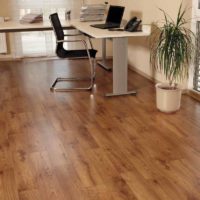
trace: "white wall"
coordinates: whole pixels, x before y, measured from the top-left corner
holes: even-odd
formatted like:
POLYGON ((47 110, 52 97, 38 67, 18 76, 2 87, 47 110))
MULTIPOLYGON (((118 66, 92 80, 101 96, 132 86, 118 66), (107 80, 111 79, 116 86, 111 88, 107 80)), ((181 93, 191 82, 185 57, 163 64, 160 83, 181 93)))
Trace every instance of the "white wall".
MULTIPOLYGON (((159 8, 163 9, 174 19, 176 18, 178 9, 181 1, 179 0, 169 0, 165 1, 161 0, 150 0, 152 1, 143 0, 137 1, 139 0, 116 0, 116 3, 122 5, 126 7, 125 18, 129 19, 133 16, 137 16, 141 18, 142 18, 143 24, 152 24, 152 22, 162 21, 163 17, 162 13, 160 12, 159 8)), ((157 73, 153 72, 150 66, 149 61, 149 55, 150 55, 148 47, 148 38, 133 38, 129 40, 128 55, 129 53, 129 61, 130 65, 134 67, 135 69, 140 71, 146 75, 156 79, 157 80, 162 81, 166 81, 164 76, 160 73, 157 73)), ((191 7, 191 1, 189 0, 184 0, 183 3, 189 7, 191 7)), ((187 81, 184 81, 182 84, 185 89, 187 86, 187 81)), ((190 19, 191 17, 191 9, 190 9, 187 14, 190 19)))

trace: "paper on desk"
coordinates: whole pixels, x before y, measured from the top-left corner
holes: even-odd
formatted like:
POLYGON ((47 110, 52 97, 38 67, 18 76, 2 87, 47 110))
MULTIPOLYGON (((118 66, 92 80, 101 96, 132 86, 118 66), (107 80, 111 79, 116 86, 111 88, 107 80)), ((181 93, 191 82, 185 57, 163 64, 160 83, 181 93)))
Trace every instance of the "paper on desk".
POLYGON ((41 14, 30 13, 25 15, 21 18, 20 23, 33 23, 42 22, 43 20, 43 15, 41 14))

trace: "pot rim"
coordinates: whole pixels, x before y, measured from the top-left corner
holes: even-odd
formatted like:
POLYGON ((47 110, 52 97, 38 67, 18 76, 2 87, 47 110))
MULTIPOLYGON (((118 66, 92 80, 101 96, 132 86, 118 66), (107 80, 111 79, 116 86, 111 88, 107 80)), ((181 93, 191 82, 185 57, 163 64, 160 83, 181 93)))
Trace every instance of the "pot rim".
POLYGON ((179 84, 175 90, 174 88, 169 90, 169 89, 162 88, 162 86, 165 87, 169 86, 169 83, 158 83, 155 85, 156 89, 158 89, 168 91, 178 91, 182 90, 179 84))

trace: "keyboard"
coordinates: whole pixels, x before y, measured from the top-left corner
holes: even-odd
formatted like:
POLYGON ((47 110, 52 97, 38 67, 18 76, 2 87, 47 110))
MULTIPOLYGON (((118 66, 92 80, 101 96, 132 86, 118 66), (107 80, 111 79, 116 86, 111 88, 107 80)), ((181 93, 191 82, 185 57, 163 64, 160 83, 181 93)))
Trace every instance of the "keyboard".
POLYGON ((103 29, 117 28, 121 27, 120 26, 119 24, 109 23, 106 23, 102 24, 92 24, 91 26, 96 28, 103 29))

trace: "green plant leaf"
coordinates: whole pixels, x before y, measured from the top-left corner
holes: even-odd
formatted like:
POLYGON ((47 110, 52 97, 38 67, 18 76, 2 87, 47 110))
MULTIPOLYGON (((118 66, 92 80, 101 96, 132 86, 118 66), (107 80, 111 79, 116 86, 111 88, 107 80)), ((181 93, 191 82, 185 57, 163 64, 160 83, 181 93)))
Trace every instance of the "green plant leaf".
POLYGON ((188 77, 188 72, 190 65, 194 58, 195 51, 195 47, 194 43, 195 39, 195 34, 189 29, 185 25, 189 22, 184 18, 187 10, 182 8, 182 4, 181 2, 178 12, 177 16, 176 23, 171 18, 164 10, 160 9, 163 14, 165 21, 164 25, 160 28, 156 28, 152 33, 150 44, 150 48, 151 52, 150 57, 151 66, 156 70, 162 71, 167 79, 168 79, 170 83, 174 83, 178 81, 182 81, 183 79, 188 77))

